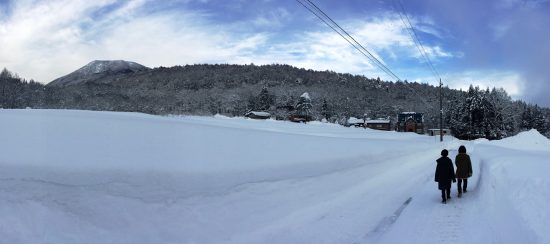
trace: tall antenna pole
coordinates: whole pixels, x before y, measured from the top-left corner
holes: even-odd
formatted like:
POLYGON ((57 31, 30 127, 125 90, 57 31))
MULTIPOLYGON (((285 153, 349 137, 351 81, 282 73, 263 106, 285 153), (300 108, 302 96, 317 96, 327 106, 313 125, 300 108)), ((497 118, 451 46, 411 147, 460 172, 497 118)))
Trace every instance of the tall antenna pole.
POLYGON ((442 95, 442 82, 440 77, 439 89, 440 101, 440 142, 444 141, 443 140, 443 115, 442 100, 443 102, 442 95))

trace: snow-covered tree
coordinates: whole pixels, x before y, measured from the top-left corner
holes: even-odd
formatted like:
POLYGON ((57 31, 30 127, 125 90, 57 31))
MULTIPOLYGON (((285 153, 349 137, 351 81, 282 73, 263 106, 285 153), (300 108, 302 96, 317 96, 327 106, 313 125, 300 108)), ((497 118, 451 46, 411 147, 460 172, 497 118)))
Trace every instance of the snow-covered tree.
POLYGON ((500 133, 502 137, 506 137, 513 134, 517 130, 516 119, 518 116, 516 111, 514 111, 513 104, 511 98, 503 88, 493 88, 488 96, 489 101, 494 105, 495 111, 495 117, 496 123, 500 123, 500 133))
POLYGON ((312 108, 311 99, 308 93, 306 92, 299 97, 296 107, 297 113, 297 115, 304 117, 306 120, 310 121, 312 116, 311 111, 312 108))
POLYGON ((258 109, 261 110, 265 111, 269 110, 272 105, 274 104, 274 100, 275 100, 273 96, 268 93, 267 87, 263 87, 259 95, 258 94, 257 103, 258 109))
POLYGON ((323 103, 321 109, 321 115, 328 121, 332 116, 332 112, 328 104, 326 99, 323 99, 323 103))
POLYGON ((263 87, 259 94, 256 96, 250 97, 248 102, 248 106, 250 110, 254 110, 265 111, 269 110, 274 103, 275 103, 275 99, 273 95, 269 94, 267 87, 263 87))
POLYGON ((460 98, 452 102, 457 106, 451 106, 449 111, 447 120, 450 128, 455 136, 462 139, 473 139, 483 137, 490 139, 497 139, 502 138, 504 129, 501 114, 493 103, 491 99, 489 90, 483 91, 476 87, 470 86, 465 99, 464 99, 462 103, 460 98))
POLYGON ((542 134, 546 134, 550 129, 548 125, 548 123, 544 115, 541 110, 537 105, 533 106, 527 105, 524 110, 522 114, 522 121, 521 128, 524 130, 532 129, 536 129, 538 131, 542 134))

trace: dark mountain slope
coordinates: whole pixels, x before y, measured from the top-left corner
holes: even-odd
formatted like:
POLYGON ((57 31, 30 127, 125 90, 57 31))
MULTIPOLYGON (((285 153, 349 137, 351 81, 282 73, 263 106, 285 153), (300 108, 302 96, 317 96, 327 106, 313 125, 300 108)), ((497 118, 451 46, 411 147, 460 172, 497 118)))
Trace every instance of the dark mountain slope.
POLYGON ((69 74, 54 80, 47 85, 50 86, 66 86, 84 83, 89 82, 94 82, 100 80, 106 80, 103 78, 115 77, 113 76, 128 74, 146 70, 150 69, 138 63, 121 60, 95 60, 86 65, 79 69, 69 74))

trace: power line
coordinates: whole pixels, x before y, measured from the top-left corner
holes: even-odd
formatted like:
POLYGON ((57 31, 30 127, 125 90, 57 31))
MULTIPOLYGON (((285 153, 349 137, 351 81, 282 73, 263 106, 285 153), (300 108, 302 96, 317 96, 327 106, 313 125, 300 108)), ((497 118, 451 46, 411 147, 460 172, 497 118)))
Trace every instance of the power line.
POLYGON ((396 75, 384 64, 372 54, 362 45, 358 42, 347 32, 341 27, 331 18, 319 8, 312 2, 309 0, 305 0, 324 16, 327 18, 342 31, 356 44, 363 50, 366 51, 369 55, 374 61, 374 62, 378 64, 378 66, 390 73, 390 74, 398 80, 400 80, 400 78, 396 75))
MULTIPOLYGON (((377 58, 362 45, 357 41, 347 32, 331 18, 323 11, 312 2, 309 0, 295 0, 299 3, 312 13, 333 30, 336 32, 363 55, 366 57, 383 71, 391 77, 395 78, 398 81, 402 81, 399 77, 377 58)), ((433 109, 434 107, 425 100, 416 90, 411 87, 406 85, 405 87, 409 88, 410 90, 418 96, 423 103, 433 109)))
POLYGON ((394 4, 396 1, 398 5, 399 5, 400 9, 397 9, 398 15, 399 13, 400 18, 406 27, 407 31, 410 35, 413 40, 413 42, 419 51, 421 55, 425 60, 435 77, 441 79, 441 77, 439 73, 431 61, 427 52, 419 37, 407 14, 405 9, 403 5, 400 0, 394 0, 394 4))
POLYGON ((319 8, 312 2, 309 0, 295 0, 307 9, 316 16, 328 26, 336 32, 363 55, 368 58, 371 62, 391 77, 395 78, 396 80, 400 81, 401 79, 384 64, 370 52, 362 45, 358 42, 347 32, 331 18, 323 11, 319 8))
POLYGON ((394 0, 394 7, 396 1, 399 5, 400 9, 396 9, 400 17, 400 18, 406 27, 408 33, 409 33, 413 40, 413 42, 421 54, 424 58, 426 62, 429 66, 436 79, 439 78, 439 82, 440 88, 443 84, 442 83, 442 79, 440 74, 435 67, 429 56, 429 55, 421 41, 418 35, 416 30, 412 24, 401 1, 402 0, 394 0))
POLYGON ((410 20, 402 3, 401 4, 401 0, 394 0, 395 5, 395 1, 399 4, 400 10, 398 9, 397 11, 399 15, 407 30, 411 36, 415 45, 428 64, 436 79, 439 78, 439 100, 440 112, 439 125, 440 141, 443 142, 443 95, 442 86, 443 84, 439 73, 434 66, 430 59, 428 54, 425 49, 419 37, 418 36, 416 31, 410 20), (403 16, 401 13, 402 10, 403 16))

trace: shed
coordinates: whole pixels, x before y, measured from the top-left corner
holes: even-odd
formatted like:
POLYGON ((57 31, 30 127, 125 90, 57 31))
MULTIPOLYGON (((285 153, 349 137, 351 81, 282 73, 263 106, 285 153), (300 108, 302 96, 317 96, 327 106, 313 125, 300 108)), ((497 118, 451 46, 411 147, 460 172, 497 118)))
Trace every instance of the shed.
POLYGON ((255 111, 251 111, 247 113, 246 112, 245 117, 253 119, 269 119, 271 117, 270 113, 266 112, 255 111))

